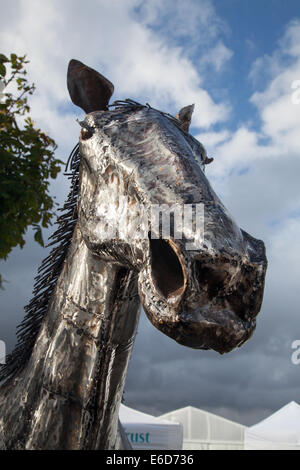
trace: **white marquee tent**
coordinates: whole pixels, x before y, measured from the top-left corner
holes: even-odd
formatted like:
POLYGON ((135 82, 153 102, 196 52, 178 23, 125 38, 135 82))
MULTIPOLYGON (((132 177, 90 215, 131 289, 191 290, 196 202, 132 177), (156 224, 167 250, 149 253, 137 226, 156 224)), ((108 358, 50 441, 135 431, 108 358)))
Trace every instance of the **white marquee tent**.
POLYGON ((161 418, 182 423, 183 427, 183 449, 190 450, 242 450, 244 447, 244 432, 245 426, 200 409, 189 406, 184 408, 175 410, 159 417, 161 418))
POLYGON ((121 404, 119 414, 119 418, 129 441, 133 449, 180 450, 182 449, 183 432, 182 425, 179 423, 169 421, 165 419, 155 417, 138 411, 121 404))
POLYGON ((300 405, 293 401, 292 401, 264 420, 253 426, 246 429, 245 434, 245 449, 248 450, 264 449, 275 450, 300 450, 300 405))

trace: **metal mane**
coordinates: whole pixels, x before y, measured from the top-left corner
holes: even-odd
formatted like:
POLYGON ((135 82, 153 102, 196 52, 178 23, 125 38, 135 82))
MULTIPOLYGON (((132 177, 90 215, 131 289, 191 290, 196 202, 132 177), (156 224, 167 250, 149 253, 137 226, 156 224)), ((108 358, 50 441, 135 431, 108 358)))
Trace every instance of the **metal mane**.
POLYGON ((57 230, 49 237, 50 242, 47 247, 54 246, 49 254, 42 262, 38 270, 38 274, 35 278, 35 282, 33 292, 33 297, 29 303, 24 308, 26 314, 23 320, 17 327, 17 344, 12 353, 8 355, 6 364, 2 365, 0 372, 0 380, 6 380, 12 377, 19 371, 24 368, 30 356, 49 304, 50 299, 54 290, 70 245, 73 233, 77 220, 77 204, 79 184, 79 170, 80 160, 79 145, 77 144, 72 151, 67 162, 66 171, 71 170, 66 174, 71 181, 71 185, 68 197, 62 208, 58 209, 64 213, 58 217, 56 223, 58 226, 57 230))

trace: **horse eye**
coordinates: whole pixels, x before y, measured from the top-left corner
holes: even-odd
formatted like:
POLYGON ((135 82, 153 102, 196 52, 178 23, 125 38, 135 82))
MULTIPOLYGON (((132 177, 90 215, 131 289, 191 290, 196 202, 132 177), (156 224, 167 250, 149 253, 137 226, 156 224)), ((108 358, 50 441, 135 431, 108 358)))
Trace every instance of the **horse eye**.
POLYGON ((90 130, 84 127, 81 130, 81 138, 82 140, 86 140, 92 137, 93 136, 93 132, 90 130))

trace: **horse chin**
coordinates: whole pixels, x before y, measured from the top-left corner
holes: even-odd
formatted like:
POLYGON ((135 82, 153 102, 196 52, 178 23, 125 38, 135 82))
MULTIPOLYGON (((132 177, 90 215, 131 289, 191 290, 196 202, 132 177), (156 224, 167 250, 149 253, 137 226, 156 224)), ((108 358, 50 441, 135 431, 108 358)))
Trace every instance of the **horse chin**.
POLYGON ((227 353, 240 346, 250 338, 255 330, 256 324, 255 318, 245 320, 241 318, 234 312, 225 308, 217 310, 212 306, 204 306, 194 310, 184 309, 184 305, 180 306, 175 309, 163 303, 155 301, 155 295, 140 288, 139 291, 144 311, 152 324, 160 331, 182 345, 190 348, 208 350, 214 350, 221 354, 227 353))
POLYGON ((200 321, 192 320, 188 321, 180 319, 175 325, 172 321, 157 322, 151 321, 159 330, 173 339, 180 344, 191 348, 207 350, 212 349, 222 354, 227 353, 240 346, 251 337, 255 327, 255 320, 249 323, 245 324, 241 320, 230 318, 222 324, 213 321, 199 320, 200 321))

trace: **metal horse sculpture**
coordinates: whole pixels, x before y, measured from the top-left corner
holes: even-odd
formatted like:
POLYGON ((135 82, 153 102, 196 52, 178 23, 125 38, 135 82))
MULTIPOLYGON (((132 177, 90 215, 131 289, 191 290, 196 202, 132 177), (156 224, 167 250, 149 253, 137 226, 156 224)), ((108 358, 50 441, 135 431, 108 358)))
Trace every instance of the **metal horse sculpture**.
POLYGON ((19 343, 1 372, 2 384, 0 391, 0 447, 4 449, 115 449, 118 424, 118 413, 129 359, 138 324, 140 299, 148 317, 156 328, 185 346, 202 349, 213 349, 223 354, 243 344, 251 335, 255 327, 255 318, 260 309, 263 295, 266 261, 264 244, 239 229, 210 186, 204 174, 204 164, 208 162, 204 147, 189 134, 185 112, 180 112, 177 118, 129 100, 108 106, 114 86, 101 75, 78 61, 71 60, 68 72, 68 87, 72 101, 87 113, 82 125, 80 139, 70 158, 71 191, 52 242, 55 246, 40 268, 31 302, 26 308, 28 313, 19 328, 19 343), (203 204, 205 209, 204 241, 199 249, 187 249, 188 240, 200 238, 200 234, 187 227, 180 239, 131 236, 139 208, 143 206, 148 214, 156 204, 170 207, 203 204), (127 238, 108 236, 110 228, 116 222, 127 231, 127 238), (127 197, 129 211, 124 211, 120 199, 127 197))

